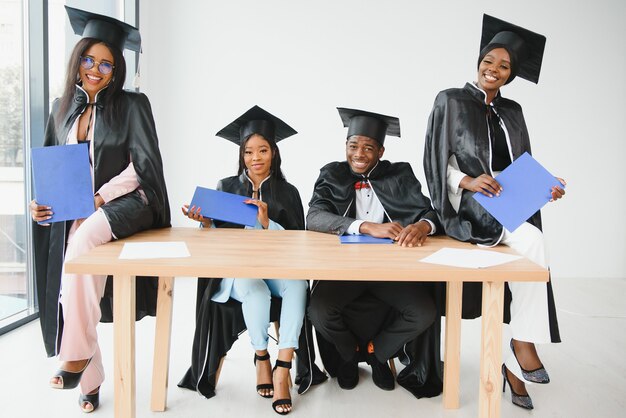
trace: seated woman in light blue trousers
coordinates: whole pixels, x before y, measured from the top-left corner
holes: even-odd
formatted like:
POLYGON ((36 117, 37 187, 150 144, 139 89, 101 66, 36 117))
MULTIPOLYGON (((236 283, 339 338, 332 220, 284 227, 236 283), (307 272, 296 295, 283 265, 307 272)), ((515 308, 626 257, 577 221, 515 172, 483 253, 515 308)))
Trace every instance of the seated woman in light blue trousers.
MULTIPOLYGON (((257 391, 260 396, 274 399, 272 406, 275 412, 284 415, 291 411, 292 403, 289 393, 288 375, 294 350, 298 347, 298 341, 303 322, 307 298, 308 282, 304 280, 257 279, 225 278, 220 283, 219 289, 210 299, 221 304, 232 298, 242 303, 243 316, 255 353, 254 359, 257 370, 257 391), (269 355, 267 351, 271 296, 282 298, 279 333, 279 351, 278 358, 272 374, 269 355)), ((255 105, 235 121, 216 134, 240 145, 239 170, 238 175, 222 179, 217 186, 218 190, 250 197, 245 203, 258 206, 258 215, 255 229, 281 230, 286 229, 304 230, 304 217, 302 203, 297 189, 285 180, 280 167, 281 160, 277 142, 297 132, 279 119, 255 105)), ((200 207, 184 205, 182 211, 186 216, 202 223, 203 228, 234 226, 202 217, 200 207)))

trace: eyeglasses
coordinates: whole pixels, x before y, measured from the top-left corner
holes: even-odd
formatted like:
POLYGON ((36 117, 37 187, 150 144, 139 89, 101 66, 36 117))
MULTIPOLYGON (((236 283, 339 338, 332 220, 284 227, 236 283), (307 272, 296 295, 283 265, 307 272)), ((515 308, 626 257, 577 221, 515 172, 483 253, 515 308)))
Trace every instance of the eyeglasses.
POLYGON ((95 60, 91 57, 87 56, 88 57, 81 57, 80 63, 81 67, 87 70, 92 69, 94 65, 98 64, 98 70, 101 74, 106 75, 111 73, 115 67, 114 65, 108 62, 99 62, 95 60))

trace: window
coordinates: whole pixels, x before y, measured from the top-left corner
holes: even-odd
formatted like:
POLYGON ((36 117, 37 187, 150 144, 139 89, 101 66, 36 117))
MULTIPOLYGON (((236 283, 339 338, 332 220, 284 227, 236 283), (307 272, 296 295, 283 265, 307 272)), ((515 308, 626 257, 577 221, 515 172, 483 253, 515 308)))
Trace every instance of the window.
POLYGON ((24 128, 23 37, 23 0, 0 0, 0 50, 4 52, 0 56, 0 242, 0 327, 13 318, 21 317, 33 309, 34 302, 26 266, 28 252, 25 185, 24 128))

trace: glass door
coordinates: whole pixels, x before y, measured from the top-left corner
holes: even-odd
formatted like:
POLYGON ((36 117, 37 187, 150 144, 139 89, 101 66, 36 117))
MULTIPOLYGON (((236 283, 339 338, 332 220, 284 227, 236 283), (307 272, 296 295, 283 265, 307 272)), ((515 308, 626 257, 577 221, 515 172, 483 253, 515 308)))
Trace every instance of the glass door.
POLYGON ((31 288, 26 267, 28 249, 26 212, 24 152, 24 124, 23 41, 23 0, 0 0, 0 66, 0 325, 11 319, 11 318, 32 308, 31 288))

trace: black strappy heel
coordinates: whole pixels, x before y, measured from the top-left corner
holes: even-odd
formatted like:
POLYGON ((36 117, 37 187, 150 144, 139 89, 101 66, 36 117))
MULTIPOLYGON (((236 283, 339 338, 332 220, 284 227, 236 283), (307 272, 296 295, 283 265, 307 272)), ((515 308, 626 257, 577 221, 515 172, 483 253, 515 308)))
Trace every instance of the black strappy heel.
MULTIPOLYGON (((291 398, 286 398, 284 399, 278 399, 272 403, 272 407, 276 413, 281 415, 285 415, 291 412, 291 410, 285 410, 281 411, 277 410, 277 407, 282 406, 292 406, 292 402, 291 398)), ((273 374, 277 367, 283 367, 281 368, 291 369, 292 365, 291 361, 286 362, 286 361, 277 360, 273 369, 273 374)))
POLYGON ((93 394, 89 394, 85 395, 81 394, 80 393, 78 402, 81 409, 84 413, 90 413, 96 410, 99 406, 99 393, 100 387, 98 387, 97 392, 93 394), (91 409, 85 407, 85 403, 91 405, 91 409))
MULTIPOLYGON (((272 398, 273 396, 273 384, 271 383, 263 383, 265 384, 260 384, 256 385, 256 388, 257 392, 261 397, 266 398, 272 398), (259 393, 260 390, 268 390, 272 391, 272 394, 266 395, 259 393)), ((256 368, 256 364, 257 360, 260 361, 269 361, 270 357, 269 353, 265 354, 266 355, 258 356, 255 352, 254 357, 254 364, 256 368)))
POLYGON ((55 384, 51 383, 50 384, 51 387, 57 389, 72 389, 77 387, 80 382, 82 375, 91 362, 91 357, 80 371, 76 372, 72 372, 59 369, 53 377, 54 378, 58 378, 59 382, 55 384))

